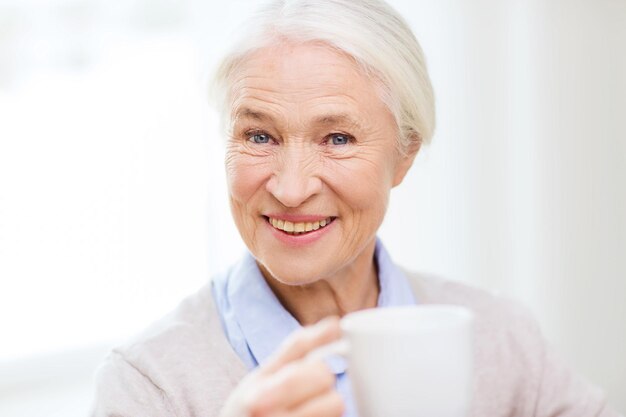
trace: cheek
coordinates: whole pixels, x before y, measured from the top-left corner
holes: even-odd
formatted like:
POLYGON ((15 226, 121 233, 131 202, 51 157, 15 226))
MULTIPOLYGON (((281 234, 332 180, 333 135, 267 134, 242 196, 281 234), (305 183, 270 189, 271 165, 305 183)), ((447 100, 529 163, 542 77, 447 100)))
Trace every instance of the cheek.
POLYGON ((240 152, 227 152, 225 163, 226 174, 228 186, 231 211, 240 234, 248 247, 252 250, 255 246, 256 217, 252 211, 260 206, 254 200, 263 194, 258 191, 264 187, 268 169, 268 163, 261 162, 261 158, 253 156, 240 152))
POLYGON ((356 158, 349 160, 336 162, 330 170, 327 180, 341 197, 350 211, 361 214, 365 213, 384 212, 386 208, 391 182, 387 167, 383 160, 372 158, 368 159, 362 158, 356 158))
POLYGON ((267 168, 267 164, 259 158, 247 155, 237 152, 228 152, 225 161, 226 175, 230 197, 234 204, 242 204, 247 202, 254 196, 258 189, 262 187, 265 181, 267 168))

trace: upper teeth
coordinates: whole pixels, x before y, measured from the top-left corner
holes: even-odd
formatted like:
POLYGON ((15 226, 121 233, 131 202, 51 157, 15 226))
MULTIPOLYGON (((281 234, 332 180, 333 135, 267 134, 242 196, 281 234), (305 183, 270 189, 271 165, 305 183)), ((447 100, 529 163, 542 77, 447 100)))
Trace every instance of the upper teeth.
POLYGON ((291 222, 273 218, 269 218, 270 224, 275 228, 286 232, 293 233, 301 233, 316 230, 329 224, 333 220, 329 217, 320 221, 312 222, 291 222))

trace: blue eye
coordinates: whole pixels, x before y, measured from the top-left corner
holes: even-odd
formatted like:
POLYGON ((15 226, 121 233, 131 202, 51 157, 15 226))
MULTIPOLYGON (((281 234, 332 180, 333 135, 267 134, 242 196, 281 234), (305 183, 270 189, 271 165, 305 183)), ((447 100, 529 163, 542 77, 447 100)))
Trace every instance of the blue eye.
POLYGON ((345 145, 349 143, 350 141, 350 136, 343 134, 334 134, 330 136, 331 141, 333 145, 345 145))
POLYGON ((270 135, 263 133, 256 133, 249 136, 249 140, 254 143, 259 144, 264 144, 269 143, 270 139, 270 135))

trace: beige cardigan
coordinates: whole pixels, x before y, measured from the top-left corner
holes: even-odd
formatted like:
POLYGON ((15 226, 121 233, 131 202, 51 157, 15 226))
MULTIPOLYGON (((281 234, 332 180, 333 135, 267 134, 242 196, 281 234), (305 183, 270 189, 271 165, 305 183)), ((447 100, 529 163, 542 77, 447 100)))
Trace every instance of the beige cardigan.
MULTIPOLYGON (((92 417, 217 417, 222 404, 247 371, 224 335, 209 284, 197 293, 186 299, 171 313, 128 344, 112 351, 98 371, 96 394, 92 417)), ((547 349, 538 327, 525 311, 512 302, 464 285, 421 275, 406 273, 419 304, 440 303, 466 306, 475 312, 475 378, 471 417, 618 417, 617 413, 607 408, 602 392, 571 373, 547 349)))

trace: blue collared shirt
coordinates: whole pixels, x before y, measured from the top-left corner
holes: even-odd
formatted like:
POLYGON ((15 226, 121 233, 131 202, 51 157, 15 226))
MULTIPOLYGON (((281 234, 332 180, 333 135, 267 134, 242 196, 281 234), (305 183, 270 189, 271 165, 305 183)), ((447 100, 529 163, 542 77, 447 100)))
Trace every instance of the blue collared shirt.
MULTIPOLYGON (((299 323, 281 304, 264 279, 253 256, 248 253, 242 260, 225 273, 217 275, 213 280, 212 291, 225 333, 232 347, 250 371, 266 360, 276 350, 289 334, 301 327, 299 323)), ((409 282, 401 270, 395 266, 380 240, 376 240, 375 258, 377 262, 380 291, 377 306, 386 307, 416 304, 409 282)), ((341 357, 332 357, 327 361, 337 378, 337 390, 343 398, 346 405, 345 417, 358 417, 346 372, 346 363, 341 357)))

